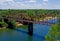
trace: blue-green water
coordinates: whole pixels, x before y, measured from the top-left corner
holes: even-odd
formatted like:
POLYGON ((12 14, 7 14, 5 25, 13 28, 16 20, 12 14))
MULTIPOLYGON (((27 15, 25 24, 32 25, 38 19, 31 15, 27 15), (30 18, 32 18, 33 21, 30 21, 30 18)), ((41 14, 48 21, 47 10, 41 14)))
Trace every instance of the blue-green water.
POLYGON ((50 26, 39 24, 34 24, 33 27, 34 27, 33 32, 33 36, 28 35, 27 32, 28 32, 26 28, 25 30, 20 28, 18 29, 12 30, 10 29, 0 30, 0 41, 44 41, 45 37, 44 39, 45 36, 48 32, 50 28, 50 26))
POLYGON ((34 32, 33 36, 29 36, 27 33, 23 33, 25 32, 18 30, 20 31, 16 30, 12 30, 8 29, 9 30, 6 29, 3 31, 0 30, 0 41, 43 41, 44 39, 44 37, 47 33, 50 27, 50 26, 43 25, 39 24, 34 24, 34 32))

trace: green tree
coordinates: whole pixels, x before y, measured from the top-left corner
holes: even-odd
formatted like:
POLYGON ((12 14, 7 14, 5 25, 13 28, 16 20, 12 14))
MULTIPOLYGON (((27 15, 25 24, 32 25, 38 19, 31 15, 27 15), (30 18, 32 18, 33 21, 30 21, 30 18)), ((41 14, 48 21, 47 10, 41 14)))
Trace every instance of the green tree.
POLYGON ((46 41, 60 41, 60 16, 58 16, 57 20, 58 18, 58 20, 57 24, 53 25, 50 30, 48 34, 46 35, 45 40, 46 41))

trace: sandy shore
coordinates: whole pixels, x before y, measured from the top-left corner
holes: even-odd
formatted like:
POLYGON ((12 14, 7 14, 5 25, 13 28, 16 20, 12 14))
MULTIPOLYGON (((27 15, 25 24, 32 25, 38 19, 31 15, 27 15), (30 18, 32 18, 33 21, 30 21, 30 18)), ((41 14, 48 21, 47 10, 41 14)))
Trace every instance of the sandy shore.
POLYGON ((23 26, 23 24, 18 22, 16 22, 16 26, 23 26))

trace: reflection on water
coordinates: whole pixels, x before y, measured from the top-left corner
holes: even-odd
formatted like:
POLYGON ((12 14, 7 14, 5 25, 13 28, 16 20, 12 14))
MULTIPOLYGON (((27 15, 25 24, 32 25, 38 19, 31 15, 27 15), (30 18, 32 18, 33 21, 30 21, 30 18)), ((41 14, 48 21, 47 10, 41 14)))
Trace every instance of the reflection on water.
POLYGON ((0 33, 0 41, 27 41, 27 37, 28 35, 24 33, 18 32, 17 31, 8 29, 8 30, 5 29, 4 31, 0 33))
POLYGON ((32 41, 33 37, 34 36, 29 36, 28 34, 28 41, 32 41))
MULTIPOLYGON (((34 24, 33 27, 33 36, 31 36, 27 34, 28 30, 29 29, 18 28, 13 30, 9 29, 0 29, 0 41, 44 41, 45 37, 44 39, 45 36, 48 32, 50 28, 50 26, 39 24, 34 24)), ((55 23, 57 21, 50 20, 50 21, 47 22, 54 22, 55 23)))
POLYGON ((34 32, 33 36, 28 35, 27 33, 27 29, 23 30, 25 29, 16 29, 12 30, 10 29, 6 29, 0 30, 0 41, 43 41, 44 39, 44 37, 47 33, 50 27, 50 26, 43 25, 39 24, 34 24, 34 27, 33 32, 34 32))

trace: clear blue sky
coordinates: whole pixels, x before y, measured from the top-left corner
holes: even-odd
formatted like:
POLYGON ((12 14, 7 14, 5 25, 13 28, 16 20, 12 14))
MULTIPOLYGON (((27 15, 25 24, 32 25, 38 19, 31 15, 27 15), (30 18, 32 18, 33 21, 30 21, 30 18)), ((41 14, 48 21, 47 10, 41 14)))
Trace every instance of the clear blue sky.
POLYGON ((60 0, 0 0, 0 9, 60 9, 60 0))

